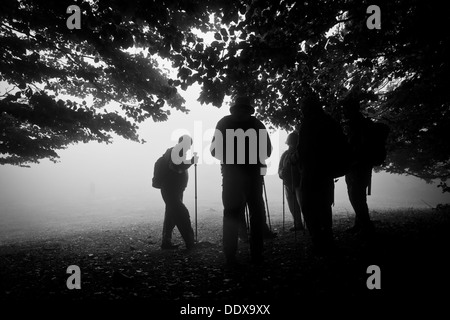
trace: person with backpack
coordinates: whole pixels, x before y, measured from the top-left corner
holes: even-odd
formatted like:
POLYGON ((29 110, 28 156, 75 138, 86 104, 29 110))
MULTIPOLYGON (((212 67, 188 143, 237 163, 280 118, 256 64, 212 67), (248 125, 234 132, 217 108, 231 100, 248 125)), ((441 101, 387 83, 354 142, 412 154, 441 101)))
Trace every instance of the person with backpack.
POLYGON ((292 231, 304 230, 301 213, 301 207, 299 190, 300 178, 300 172, 298 166, 294 161, 295 154, 298 142, 298 133, 295 131, 289 134, 286 140, 286 144, 290 147, 280 157, 278 173, 281 180, 283 180, 283 184, 289 209, 292 215, 294 222, 294 226, 289 230, 292 231))
POLYGON ((177 227, 183 239, 188 250, 193 248, 195 244, 194 233, 191 224, 189 212, 183 202, 183 194, 188 182, 188 168, 193 164, 197 163, 197 157, 193 156, 190 160, 186 160, 186 153, 190 148, 192 144, 192 139, 189 135, 184 135, 179 138, 177 145, 168 149, 156 163, 154 173, 153 186, 161 189, 161 194, 165 204, 165 213, 164 217, 161 248, 164 250, 169 249, 175 249, 179 246, 172 244, 172 238, 173 228, 177 227))
POLYGON ((271 154, 272 148, 269 135, 263 123, 252 115, 255 111, 250 97, 244 96, 238 96, 230 109, 230 114, 224 117, 218 121, 211 145, 211 155, 221 161, 222 183, 222 200, 224 208, 223 223, 223 249, 227 264, 232 266, 237 263, 236 258, 239 228, 243 225, 246 204, 248 206, 250 229, 250 250, 252 263, 259 264, 263 262, 263 258, 265 215, 263 195, 263 177, 266 168, 265 161, 271 154))
POLYGON ((346 139, 340 124, 322 109, 322 103, 317 95, 312 93, 303 99, 300 106, 303 117, 299 131, 299 139, 297 147, 297 154, 299 166, 301 173, 300 190, 302 210, 307 229, 311 237, 314 252, 319 255, 330 253, 334 247, 332 224, 332 205, 334 201, 334 179, 341 173, 344 162, 340 160, 340 155, 345 154, 346 139))
POLYGON ((350 202, 355 212, 355 216, 354 225, 348 231, 354 233, 365 235, 371 235, 374 231, 373 223, 370 218, 366 190, 370 188, 373 166, 382 164, 386 156, 385 143, 389 130, 385 124, 377 123, 366 117, 361 113, 359 101, 355 98, 346 98, 341 104, 345 120, 344 125, 350 148, 350 152, 352 160, 350 170, 345 176, 348 194, 350 202))

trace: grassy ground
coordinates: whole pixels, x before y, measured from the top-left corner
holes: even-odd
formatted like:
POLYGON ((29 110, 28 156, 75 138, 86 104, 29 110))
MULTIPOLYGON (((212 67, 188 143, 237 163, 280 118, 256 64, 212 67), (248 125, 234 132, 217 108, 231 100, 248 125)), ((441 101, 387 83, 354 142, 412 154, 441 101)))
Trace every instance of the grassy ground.
MULTIPOLYGON (((229 268, 224 265, 221 243, 221 215, 212 216, 199 222, 199 245, 193 252, 187 252, 182 245, 175 251, 163 251, 159 250, 161 223, 140 223, 111 228, 94 228, 86 231, 14 241, 0 246, 0 304, 64 305, 105 304, 109 306, 131 304, 153 308, 168 306, 172 315, 179 315, 182 306, 222 305, 227 304, 270 304, 272 315, 285 311, 299 311, 307 306, 306 301, 320 302, 341 300, 345 309, 352 310, 357 304, 364 303, 379 309, 393 303, 398 307, 413 310, 418 300, 425 307, 430 303, 435 308, 440 306, 439 298, 448 299, 449 274, 450 212, 444 211, 413 209, 372 213, 377 232, 373 239, 362 239, 344 231, 353 224, 350 216, 335 216, 334 223, 337 251, 329 256, 317 256, 313 254, 308 234, 288 232, 290 224, 286 224, 284 233, 281 220, 272 221, 272 228, 279 233, 277 238, 266 241, 265 250, 266 262, 260 266, 249 264, 249 249, 246 243, 240 241, 238 258, 242 265, 238 268, 229 268), (70 275, 65 271, 72 264, 81 268, 81 290, 69 290, 65 283, 70 275), (369 275, 366 270, 372 264, 380 267, 381 290, 368 290, 366 283, 369 275)), ((176 231, 174 241, 183 243, 176 231)))

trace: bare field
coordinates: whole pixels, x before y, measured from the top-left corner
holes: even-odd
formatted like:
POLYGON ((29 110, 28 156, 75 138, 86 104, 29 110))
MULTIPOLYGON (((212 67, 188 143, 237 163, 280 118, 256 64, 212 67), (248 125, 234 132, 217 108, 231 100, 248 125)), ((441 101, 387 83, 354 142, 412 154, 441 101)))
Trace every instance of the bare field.
POLYGON ((43 231, 33 236, 22 237, 18 234, 4 241, 0 248, 1 283, 0 300, 6 303, 52 303, 105 304, 125 303, 161 306, 172 301, 177 306, 184 303, 199 304, 203 303, 250 302, 270 303, 283 309, 296 306, 291 301, 314 300, 373 301, 377 303, 418 299, 426 302, 430 298, 443 298, 439 290, 450 284, 448 272, 450 265, 446 257, 450 235, 450 213, 441 211, 410 209, 372 212, 377 231, 375 236, 367 240, 345 232, 352 224, 352 216, 343 214, 334 216, 336 251, 328 256, 318 256, 313 253, 307 232, 288 232, 292 222, 287 214, 284 229, 281 212, 272 212, 271 228, 279 234, 274 240, 266 240, 264 264, 258 267, 249 262, 249 248, 247 243, 240 241, 238 258, 241 264, 238 268, 228 268, 224 263, 221 238, 222 222, 221 211, 210 209, 199 209, 198 237, 199 245, 192 251, 186 251, 178 232, 174 232, 174 241, 181 244, 179 250, 163 251, 159 248, 163 216, 149 220, 143 211, 137 211, 129 216, 117 217, 116 221, 92 223, 89 229, 81 220, 78 228, 70 228, 56 233, 43 231), (372 264, 381 267, 382 290, 368 290, 366 283, 368 277, 367 268, 372 264), (81 270, 81 290, 69 290, 65 284, 69 275, 65 272, 69 265, 78 265, 81 270))

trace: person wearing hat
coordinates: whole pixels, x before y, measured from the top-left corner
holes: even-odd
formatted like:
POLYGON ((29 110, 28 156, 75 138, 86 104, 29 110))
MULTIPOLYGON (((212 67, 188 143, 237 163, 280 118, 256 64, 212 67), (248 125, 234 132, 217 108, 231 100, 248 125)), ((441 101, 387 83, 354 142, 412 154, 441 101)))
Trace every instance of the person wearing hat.
POLYGON ((234 264, 236 260, 236 255, 238 243, 238 233, 242 223, 245 212, 245 206, 248 205, 250 225, 250 248, 252 262, 259 264, 263 261, 263 246, 265 219, 265 213, 263 195, 263 177, 266 168, 265 161, 271 154, 272 148, 269 135, 264 124, 253 116, 254 110, 251 99, 246 96, 238 96, 230 109, 230 114, 224 117, 218 121, 211 146, 211 154, 221 161, 222 183, 222 201, 224 206, 223 227, 223 248, 225 257, 228 264, 234 264))
POLYGON ((278 173, 281 180, 282 178, 289 209, 294 219, 294 226, 289 230, 293 231, 304 230, 301 214, 301 208, 299 191, 300 179, 300 172, 297 164, 292 161, 295 154, 298 142, 298 133, 295 131, 289 134, 286 140, 286 144, 290 147, 280 156, 279 168, 278 173))

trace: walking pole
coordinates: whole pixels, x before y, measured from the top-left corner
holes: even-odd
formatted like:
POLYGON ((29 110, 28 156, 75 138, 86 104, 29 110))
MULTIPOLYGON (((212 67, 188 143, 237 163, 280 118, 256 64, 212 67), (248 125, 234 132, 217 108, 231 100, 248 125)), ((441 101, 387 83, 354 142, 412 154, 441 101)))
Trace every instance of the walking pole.
POLYGON ((248 206, 246 203, 245 208, 245 220, 246 224, 247 238, 247 240, 250 233, 250 224, 249 215, 248 206))
MULTIPOLYGON (((249 244, 251 236, 251 228, 249 214, 248 204, 246 202, 245 205, 245 209, 244 213, 245 217, 244 216, 244 221, 246 225, 245 232, 246 230, 246 240, 249 244)), ((249 251, 247 251, 249 255, 250 256, 251 256, 251 252, 249 251)))
POLYGON ((283 221, 282 226, 283 234, 285 230, 285 191, 284 180, 282 180, 282 206, 283 204, 282 209, 283 218, 282 221, 283 221))
POLYGON ((371 196, 369 195, 371 195, 372 179, 372 172, 371 172, 369 181, 367 189, 367 195, 371 196))
MULTIPOLYGON (((290 165, 291 177, 291 188, 292 188, 291 192, 293 193, 294 209, 294 216, 296 216, 297 202, 297 196, 295 191, 294 180, 293 169, 292 164, 288 164, 290 165)), ((299 221, 295 221, 295 217, 294 220, 294 238, 296 243, 297 241, 297 227, 296 222, 299 223, 297 222, 299 221)))
MULTIPOLYGON (((194 161, 195 183, 195 242, 198 242, 197 233, 197 212, 197 162, 194 160, 195 162, 194 161)), ((194 155, 194 159, 197 157, 197 152, 194 152, 193 155, 194 155)))
POLYGON ((269 223, 269 228, 271 232, 272 230, 270 216, 268 203, 267 198, 266 189, 264 180, 264 176, 262 176, 262 180, 264 192, 266 205, 267 210, 267 214, 269 223))

